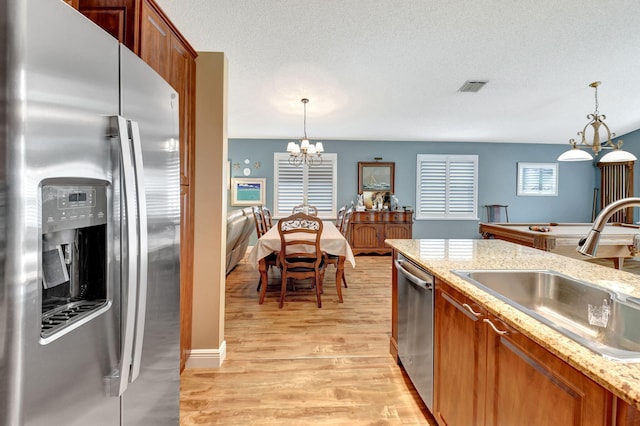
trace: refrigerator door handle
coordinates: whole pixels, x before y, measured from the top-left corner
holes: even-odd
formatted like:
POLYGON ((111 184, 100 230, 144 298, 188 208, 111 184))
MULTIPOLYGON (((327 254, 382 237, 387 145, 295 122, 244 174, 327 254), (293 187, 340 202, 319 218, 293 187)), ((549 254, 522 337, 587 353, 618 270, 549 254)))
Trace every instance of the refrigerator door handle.
POLYGON ((110 396, 120 397, 128 387, 132 361, 132 351, 134 343, 137 289, 136 280, 138 275, 137 270, 138 263, 136 254, 138 253, 136 232, 137 220, 135 220, 136 212, 135 175, 127 122, 125 118, 117 116, 112 118, 116 121, 117 129, 117 139, 116 148, 120 154, 123 198, 122 203, 127 216, 120 217, 125 228, 126 254, 122 253, 121 259, 126 259, 126 263, 121 266, 127 269, 121 273, 122 283, 121 290, 122 308, 121 313, 122 319, 121 326, 122 332, 120 354, 120 364, 118 368, 110 377, 110 396))
POLYGON ((133 349, 133 357, 130 376, 130 382, 134 381, 140 373, 146 314, 147 290, 148 256, 147 231, 147 214, 141 140, 138 123, 134 121, 130 121, 130 134, 132 139, 133 157, 135 169, 138 215, 138 242, 139 256, 138 254, 137 311, 135 325, 135 335, 133 349))

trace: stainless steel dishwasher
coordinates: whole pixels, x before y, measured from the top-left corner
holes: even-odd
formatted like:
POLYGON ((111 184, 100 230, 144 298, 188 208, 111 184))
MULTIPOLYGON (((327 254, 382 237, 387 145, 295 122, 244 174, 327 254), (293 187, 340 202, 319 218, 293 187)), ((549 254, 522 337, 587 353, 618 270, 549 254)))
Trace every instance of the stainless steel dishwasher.
POLYGON ((398 253, 395 263, 397 270, 398 304, 398 356, 402 365, 426 406, 431 410, 433 402, 433 381, 434 363, 433 359, 434 313, 434 277, 419 266, 398 253))

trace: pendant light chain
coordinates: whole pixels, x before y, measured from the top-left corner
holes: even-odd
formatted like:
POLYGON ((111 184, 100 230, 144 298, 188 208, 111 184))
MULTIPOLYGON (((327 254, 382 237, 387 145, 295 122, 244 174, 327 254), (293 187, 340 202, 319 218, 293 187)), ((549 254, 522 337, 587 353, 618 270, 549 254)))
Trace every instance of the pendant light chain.
POLYGON ((309 139, 307 138, 306 127, 306 114, 307 116, 306 109, 306 104, 308 103, 308 99, 305 98, 301 101, 303 102, 304 110, 303 128, 304 134, 304 139, 309 139))

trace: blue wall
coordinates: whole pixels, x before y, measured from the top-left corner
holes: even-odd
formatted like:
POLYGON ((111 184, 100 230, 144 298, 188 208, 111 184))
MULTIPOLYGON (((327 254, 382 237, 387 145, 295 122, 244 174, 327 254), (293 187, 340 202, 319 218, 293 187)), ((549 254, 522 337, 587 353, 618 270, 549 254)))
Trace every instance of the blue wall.
MULTIPOLYGON (((622 149, 633 153, 638 159, 634 167, 634 196, 640 196, 640 174, 636 171, 640 162, 640 130, 635 131, 627 134, 620 137, 616 140, 620 139, 624 141, 622 149)), ((634 222, 638 223, 640 216, 640 209, 636 208, 634 211, 634 222)))
MULTIPOLYGON (((530 197, 516 196, 517 162, 544 162, 555 163, 558 155, 568 149, 569 145, 493 143, 385 141, 323 141, 325 151, 338 153, 338 183, 337 198, 338 206, 351 203, 357 194, 357 162, 362 161, 374 161, 374 157, 383 157, 383 162, 395 162, 395 192, 401 205, 415 206, 416 154, 473 154, 479 156, 478 211, 480 221, 486 220, 486 214, 482 206, 488 204, 509 204, 509 222, 591 222, 594 188, 599 186, 598 170, 594 162, 559 163, 559 192, 557 197, 530 197)), ((228 148, 232 177, 243 177, 244 159, 250 159, 251 177, 267 177, 267 206, 273 206, 273 152, 285 152, 287 140, 230 139, 228 148), (255 167, 255 162, 260 162, 260 168, 255 167), (240 167, 236 169, 232 166, 237 163, 240 167)), ((413 233, 414 238, 479 238, 478 221, 462 220, 422 220, 414 222, 413 233)), ((624 148, 640 158, 640 130, 624 135, 624 148)), ((640 176, 636 176, 636 193, 640 192, 640 176)))

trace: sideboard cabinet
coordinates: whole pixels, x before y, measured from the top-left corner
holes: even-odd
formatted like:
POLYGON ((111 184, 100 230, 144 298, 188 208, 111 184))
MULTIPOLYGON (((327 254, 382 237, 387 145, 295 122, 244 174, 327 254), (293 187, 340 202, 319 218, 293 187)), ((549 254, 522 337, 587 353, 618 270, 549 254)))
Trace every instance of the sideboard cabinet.
POLYGON ((349 223, 349 228, 348 237, 352 250, 355 255, 365 253, 387 254, 391 253, 392 249, 385 246, 384 239, 412 239, 412 234, 413 212, 397 211, 364 211, 362 212, 354 212, 349 223))

